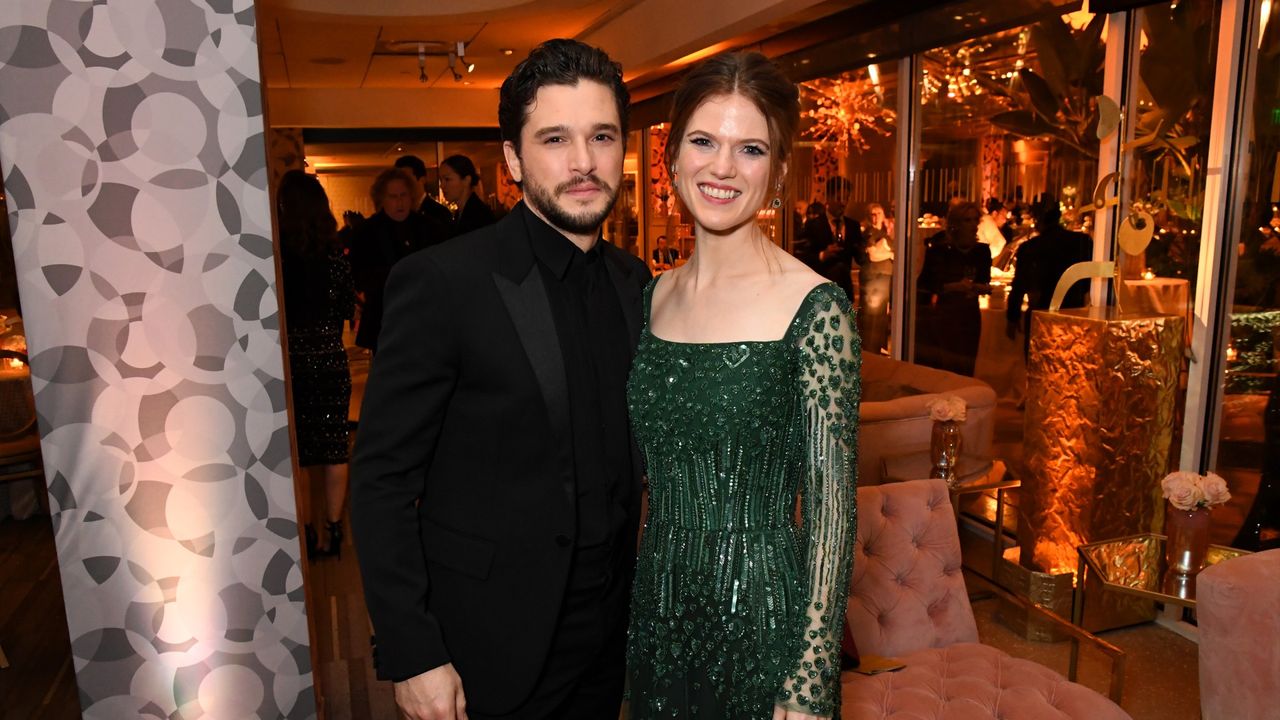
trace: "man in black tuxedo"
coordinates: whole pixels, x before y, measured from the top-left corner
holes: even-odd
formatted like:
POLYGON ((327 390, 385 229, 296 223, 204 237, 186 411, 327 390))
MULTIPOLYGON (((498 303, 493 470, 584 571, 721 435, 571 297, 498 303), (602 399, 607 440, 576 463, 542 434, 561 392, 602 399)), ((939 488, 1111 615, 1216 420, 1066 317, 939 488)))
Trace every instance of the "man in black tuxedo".
POLYGON ((629 435, 624 385, 641 327, 641 294, 650 274, 642 261, 603 241, 599 232, 621 184, 628 97, 619 67, 601 51, 572 40, 551 40, 535 49, 501 86, 499 112, 506 162, 526 198, 498 223, 408 257, 396 266, 387 284, 384 328, 364 399, 352 473, 352 520, 370 614, 376 630, 378 676, 395 681, 397 704, 410 719, 488 718, 613 720, 618 715, 622 694, 627 606, 639 512, 640 456, 629 435))
POLYGON ((411 172, 423 191, 423 199, 417 211, 431 222, 433 231, 441 242, 452 235, 453 216, 450 210, 436 200, 434 183, 428 182, 427 169, 423 160, 415 155, 403 155, 396 160, 394 166, 411 172))

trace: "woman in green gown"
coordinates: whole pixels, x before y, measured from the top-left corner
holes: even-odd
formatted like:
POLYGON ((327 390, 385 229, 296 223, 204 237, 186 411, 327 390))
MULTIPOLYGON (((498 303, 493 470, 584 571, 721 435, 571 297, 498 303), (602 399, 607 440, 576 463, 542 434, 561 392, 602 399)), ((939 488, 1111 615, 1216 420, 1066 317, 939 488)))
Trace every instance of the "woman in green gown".
POLYGON ((634 431, 647 463, 650 497, 634 588, 628 656, 631 719, 798 720, 839 715, 839 657, 855 530, 856 437, 861 346, 846 294, 766 239, 755 219, 763 206, 779 207, 788 153, 795 139, 799 113, 797 88, 760 54, 735 53, 706 60, 686 77, 676 95, 666 156, 676 190, 694 220, 697 250, 685 265, 660 275, 645 291, 646 325, 627 388, 634 431))

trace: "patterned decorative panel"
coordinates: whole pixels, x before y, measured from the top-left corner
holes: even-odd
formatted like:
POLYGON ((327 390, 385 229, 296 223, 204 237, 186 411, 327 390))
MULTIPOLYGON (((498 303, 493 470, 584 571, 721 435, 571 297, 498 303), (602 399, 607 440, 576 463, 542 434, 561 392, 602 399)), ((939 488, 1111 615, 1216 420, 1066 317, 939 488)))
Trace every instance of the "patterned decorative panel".
POLYGON ((839 175, 839 165, 840 157, 834 150, 820 145, 815 147, 813 151, 812 174, 812 201, 827 203, 826 191, 827 183, 830 179, 839 175))
POLYGON ((669 128, 663 124, 649 127, 650 142, 649 147, 649 175, 652 185, 653 213, 659 216, 669 215, 674 212, 676 201, 669 170, 664 160, 665 147, 668 139, 669 128))
POLYGON ((995 197, 1000 198, 1003 190, 1000 186, 1001 172, 1004 160, 1005 135, 990 134, 982 137, 980 141, 981 147, 981 165, 982 181, 981 198, 984 202, 987 198, 995 197))
POLYGON ((315 715, 285 402, 252 0, 132 0, 26 0, 5 3, 0 16, 0 159, 9 212, 76 676, 86 718, 309 718, 315 715))

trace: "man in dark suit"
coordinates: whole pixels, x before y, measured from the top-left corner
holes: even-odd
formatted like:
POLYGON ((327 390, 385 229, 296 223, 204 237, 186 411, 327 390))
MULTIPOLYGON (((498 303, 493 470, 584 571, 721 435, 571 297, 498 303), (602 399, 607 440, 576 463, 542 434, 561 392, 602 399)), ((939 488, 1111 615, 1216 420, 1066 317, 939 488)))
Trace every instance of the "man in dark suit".
POLYGON ((405 257, 440 241, 428 220, 413 210, 416 184, 409 172, 399 168, 391 168, 379 173, 370 191, 378 212, 359 224, 352 239, 350 259, 356 288, 362 301, 362 309, 355 341, 358 346, 377 352, 384 304, 384 288, 391 269, 405 257))
POLYGON ((434 236, 443 241, 452 235, 453 216, 450 210, 435 199, 435 184, 428 181, 426 164, 420 158, 414 155, 403 155, 395 161, 395 167, 405 169, 411 172, 423 191, 423 199, 417 211, 431 222, 434 236))
MULTIPOLYGON (((1084 233, 1067 230, 1061 226, 1061 212, 1057 199, 1046 194, 1036 199, 1031 208, 1039 234, 1021 244, 1015 255, 1015 274, 1007 302, 1006 317, 1006 335, 1013 340, 1020 331, 1024 333, 1024 355, 1029 348, 1030 313, 1022 314, 1023 297, 1027 298, 1029 310, 1047 310, 1060 279, 1066 270, 1076 263, 1090 261, 1093 250, 1093 240, 1084 233)), ((1089 283, 1077 281, 1067 293, 1062 304, 1063 309, 1083 307, 1088 303, 1089 283)))
POLYGON ((641 294, 650 274, 643 262, 603 241, 599 234, 621 184, 628 97, 619 67, 601 51, 572 40, 552 40, 536 48, 501 86, 499 112, 506 162, 526 198, 499 222, 404 259, 389 277, 383 333, 365 395, 352 474, 352 521, 377 648, 378 675, 396 682, 397 704, 408 717, 418 719, 612 719, 618 716, 623 684, 626 614, 639 511, 640 461, 626 418, 625 382, 641 327, 641 294))

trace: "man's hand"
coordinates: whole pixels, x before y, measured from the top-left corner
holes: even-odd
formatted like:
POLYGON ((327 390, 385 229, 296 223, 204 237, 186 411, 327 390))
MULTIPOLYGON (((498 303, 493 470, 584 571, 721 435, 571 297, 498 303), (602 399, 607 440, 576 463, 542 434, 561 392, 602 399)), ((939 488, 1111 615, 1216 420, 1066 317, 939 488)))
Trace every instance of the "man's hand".
POLYGON ((401 682, 395 683, 394 688, 396 702, 402 713, 410 720, 467 720, 466 705, 461 679, 451 664, 446 664, 401 682))

